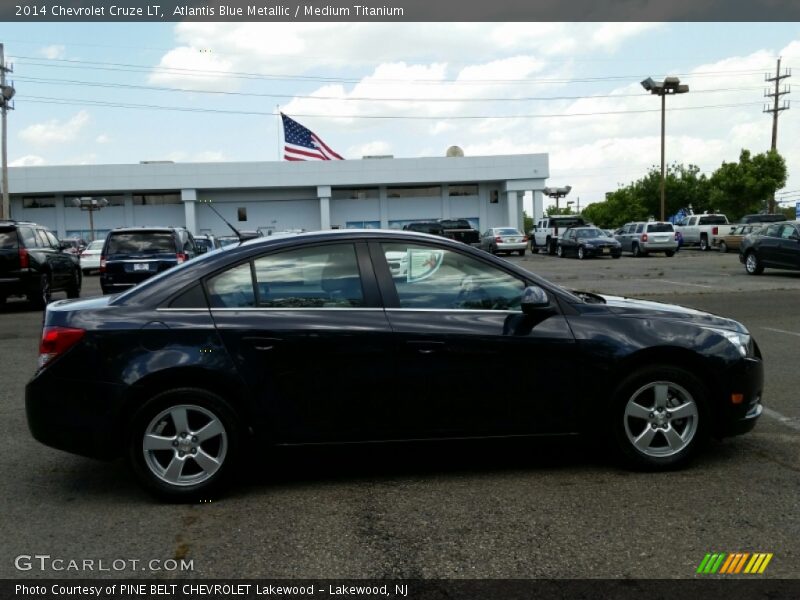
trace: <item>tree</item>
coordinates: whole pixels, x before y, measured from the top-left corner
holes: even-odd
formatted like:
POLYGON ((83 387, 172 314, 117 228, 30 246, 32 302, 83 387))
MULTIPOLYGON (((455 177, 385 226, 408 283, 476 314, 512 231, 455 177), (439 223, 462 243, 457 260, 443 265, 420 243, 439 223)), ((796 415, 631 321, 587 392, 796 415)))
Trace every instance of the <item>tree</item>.
POLYGON ((569 215, 576 214, 570 205, 565 206, 560 206, 556 209, 556 205, 549 205, 545 211, 545 216, 560 215, 569 215))
POLYGON ((752 156, 750 150, 742 149, 738 163, 723 163, 714 173, 711 178, 711 200, 717 210, 724 212, 731 219, 737 219, 746 214, 760 212, 770 207, 774 213, 774 207, 770 206, 773 200, 775 191, 785 185, 787 176, 786 164, 782 156, 773 150, 752 156))

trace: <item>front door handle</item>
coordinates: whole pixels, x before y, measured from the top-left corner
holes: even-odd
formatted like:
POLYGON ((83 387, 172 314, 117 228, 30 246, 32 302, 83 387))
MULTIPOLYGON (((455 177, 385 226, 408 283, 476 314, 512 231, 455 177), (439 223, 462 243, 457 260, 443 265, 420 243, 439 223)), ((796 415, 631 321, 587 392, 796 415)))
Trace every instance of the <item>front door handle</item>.
POLYGON ((242 340, 252 348, 258 351, 264 352, 271 351, 284 340, 279 338, 261 337, 246 337, 242 340))
POLYGON ((424 355, 430 355, 444 350, 446 346, 444 341, 416 341, 412 340, 407 342, 407 345, 418 353, 424 355))

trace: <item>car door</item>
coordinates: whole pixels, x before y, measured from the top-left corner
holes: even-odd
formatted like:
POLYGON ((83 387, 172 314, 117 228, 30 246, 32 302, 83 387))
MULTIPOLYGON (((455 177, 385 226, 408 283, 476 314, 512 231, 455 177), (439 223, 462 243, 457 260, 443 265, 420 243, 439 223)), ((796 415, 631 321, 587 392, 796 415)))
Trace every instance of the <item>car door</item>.
POLYGON ((778 251, 777 249, 778 260, 783 266, 793 269, 800 269, 800 233, 795 225, 788 223, 784 223, 781 227, 779 234, 778 251))
POLYGON ((520 299, 528 281, 502 268, 489 258, 443 246, 413 242, 371 242, 370 247, 394 340, 396 375, 392 387, 397 395, 396 420, 405 437, 437 437, 523 434, 561 431, 572 418, 571 400, 576 378, 573 373, 575 342, 566 320, 554 301, 553 308, 535 317, 523 314, 520 309, 520 299), (406 254, 407 271, 403 276, 392 275, 385 260, 386 255, 406 254))
POLYGON ((758 255, 764 265, 780 265, 781 261, 779 251, 781 240, 780 236, 782 228, 782 224, 772 224, 765 229, 759 237, 757 244, 757 249, 758 255))
POLYGON ((577 253, 577 246, 576 231, 573 229, 568 229, 564 234, 562 239, 560 240, 562 247, 562 251, 564 254, 577 253))
POLYGON ((65 287, 71 283, 74 275, 75 267, 75 263, 72 255, 61 248, 61 244, 52 232, 40 228, 39 233, 50 250, 48 257, 53 280, 53 287, 65 287))
POLYGON ((389 324, 382 307, 365 244, 337 242, 276 251, 255 257, 211 277, 206 282, 212 317, 227 349, 256 400, 274 440, 280 442, 355 441, 396 437, 390 415, 394 400, 392 350, 389 324))

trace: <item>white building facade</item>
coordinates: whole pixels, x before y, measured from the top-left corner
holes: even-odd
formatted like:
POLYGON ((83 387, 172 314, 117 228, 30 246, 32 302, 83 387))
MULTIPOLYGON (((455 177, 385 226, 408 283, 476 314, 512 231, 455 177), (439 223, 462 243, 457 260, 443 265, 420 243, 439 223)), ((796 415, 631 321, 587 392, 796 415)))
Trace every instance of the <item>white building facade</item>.
POLYGON ((533 195, 533 218, 541 218, 543 205, 542 191, 549 173, 548 154, 397 159, 393 158, 303 162, 152 163, 121 165, 94 165, 9 168, 12 218, 46 225, 61 237, 89 237, 89 215, 73 204, 74 197, 106 198, 108 206, 93 213, 95 238, 103 237, 109 229, 124 226, 185 226, 195 234, 227 235, 230 229, 202 202, 210 201, 219 212, 239 230, 261 230, 264 234, 289 229, 320 230, 336 228, 401 228, 407 222, 443 218, 466 218, 480 231, 499 226, 523 227, 522 197, 527 192, 533 195))

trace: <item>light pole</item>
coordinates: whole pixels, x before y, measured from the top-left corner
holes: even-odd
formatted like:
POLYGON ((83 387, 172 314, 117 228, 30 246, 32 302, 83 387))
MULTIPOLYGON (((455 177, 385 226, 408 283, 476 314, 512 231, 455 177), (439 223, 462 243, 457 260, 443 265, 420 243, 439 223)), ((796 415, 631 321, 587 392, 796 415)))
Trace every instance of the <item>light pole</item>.
POLYGON ((80 210, 89 212, 90 236, 91 237, 90 242, 95 240, 94 232, 93 213, 98 210, 100 210, 108 205, 108 202, 106 198, 83 197, 77 198, 76 196, 72 201, 75 206, 80 208, 80 210))
POLYGON ((0 119, 2 131, 0 134, 0 159, 2 172, 1 177, 2 196, 0 199, 0 218, 6 219, 10 219, 10 206, 8 186, 7 131, 7 111, 14 108, 12 101, 15 94, 15 89, 12 84, 7 86, 5 76, 7 72, 12 72, 13 69, 5 65, 4 45, 0 42, 0 119))
POLYGON ((562 187, 546 187, 543 189, 543 193, 556 201, 556 213, 559 209, 559 199, 566 197, 571 190, 571 186, 566 186, 562 187))
POLYGON ((660 195, 661 221, 665 221, 665 99, 667 95, 681 94, 689 92, 689 86, 685 84, 680 84, 679 77, 667 77, 661 82, 655 81, 649 77, 641 82, 642 87, 651 94, 661 96, 661 170, 660 195))

